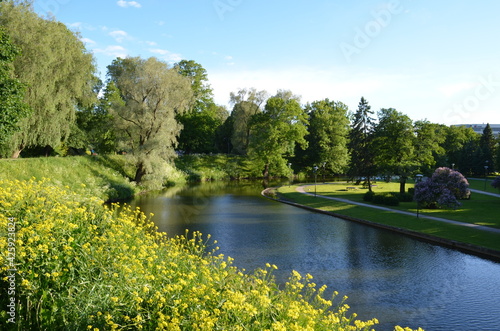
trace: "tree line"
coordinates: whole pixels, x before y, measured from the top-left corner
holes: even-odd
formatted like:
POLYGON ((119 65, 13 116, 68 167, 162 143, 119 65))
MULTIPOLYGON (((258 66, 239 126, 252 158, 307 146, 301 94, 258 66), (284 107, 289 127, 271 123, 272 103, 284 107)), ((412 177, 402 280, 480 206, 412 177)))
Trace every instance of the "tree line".
POLYGON ((0 7, 0 153, 2 157, 79 154, 88 151, 101 154, 116 153, 126 154, 135 170, 134 181, 141 182, 146 177, 161 171, 162 163, 170 161, 179 154, 216 153, 244 155, 261 169, 262 176, 288 176, 299 171, 326 174, 344 174, 370 182, 374 176, 399 176, 402 191, 407 178, 419 173, 430 175, 436 167, 444 166, 456 169, 467 175, 484 175, 486 170, 493 173, 500 165, 499 142, 488 125, 481 136, 469 128, 435 124, 424 120, 414 121, 394 108, 382 108, 375 115, 366 99, 362 98, 356 110, 351 112, 344 103, 327 99, 301 104, 300 97, 288 90, 279 90, 273 95, 255 88, 240 89, 229 94, 231 111, 215 103, 206 70, 193 60, 186 60, 170 65, 153 57, 146 59, 138 57, 117 58, 108 66, 105 83, 97 78, 94 60, 77 34, 53 18, 42 18, 35 14, 29 1, 1 1, 0 7))

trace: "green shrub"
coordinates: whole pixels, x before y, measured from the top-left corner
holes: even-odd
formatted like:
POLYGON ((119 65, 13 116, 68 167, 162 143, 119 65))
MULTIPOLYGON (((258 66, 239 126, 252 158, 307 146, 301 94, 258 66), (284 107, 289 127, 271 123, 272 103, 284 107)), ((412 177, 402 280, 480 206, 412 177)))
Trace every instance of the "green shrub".
POLYGON ((374 194, 373 197, 373 203, 384 205, 393 206, 398 206, 399 204, 399 200, 397 196, 396 196, 392 193, 383 193, 379 194, 374 194))
POLYGON ((375 195, 376 194, 372 191, 367 191, 363 196, 363 200, 367 202, 372 202, 375 195))
POLYGON ((402 202, 412 202, 413 200, 413 194, 409 193, 397 193, 396 195, 399 201, 402 202))

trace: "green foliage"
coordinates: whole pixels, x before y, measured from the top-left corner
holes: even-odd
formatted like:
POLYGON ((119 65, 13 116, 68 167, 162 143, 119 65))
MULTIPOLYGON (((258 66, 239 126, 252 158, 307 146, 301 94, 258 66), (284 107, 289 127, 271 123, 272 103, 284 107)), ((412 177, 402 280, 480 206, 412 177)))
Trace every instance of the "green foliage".
POLYGON ((295 158, 294 163, 300 162, 302 166, 321 165, 325 164, 325 168, 331 172, 338 174, 342 173, 346 170, 349 159, 347 143, 349 128, 349 120, 347 116, 348 109, 346 105, 337 101, 326 100, 316 101, 306 106, 306 110, 309 114, 309 119, 308 134, 306 138, 308 145, 307 149, 301 153, 299 148, 296 153, 301 155, 301 159, 295 158))
POLYGON ((77 112, 77 117, 76 122, 70 136, 65 142, 69 146, 73 148, 92 150, 96 153, 103 154, 113 153, 117 151, 116 140, 116 134, 113 122, 113 118, 110 112, 110 108, 112 104, 119 104, 121 101, 119 92, 115 85, 111 82, 104 90, 103 97, 98 100, 97 104, 81 109, 77 112))
MULTIPOLYGON (((351 177, 359 176, 360 177, 366 177, 369 184, 370 177, 374 175, 376 170, 374 162, 375 155, 373 149, 374 127, 373 112, 367 101, 362 97, 355 113, 353 121, 351 125, 351 130, 349 134, 349 144, 348 144, 350 156, 349 173, 351 177)), ((371 186, 369 186, 369 190, 371 190, 371 186)))
POLYGON ((407 177, 411 175, 416 169, 418 165, 415 158, 414 142, 415 138, 412 120, 407 116, 399 112, 392 108, 387 109, 381 109, 378 114, 379 120, 374 132, 375 137, 373 144, 375 152, 375 162, 380 173, 399 175, 402 184, 400 189, 401 193, 405 192, 405 184, 407 177))
POLYGON ((481 161, 484 165, 489 166, 487 172, 495 172, 495 155, 496 151, 495 149, 496 141, 489 123, 488 123, 484 129, 480 139, 479 144, 481 151, 481 155, 482 157, 481 161))
POLYGON ((363 196, 363 200, 367 202, 372 202, 375 195, 375 192, 371 191, 367 191, 363 196))
POLYGON ((78 105, 88 105, 95 100, 96 95, 92 90, 95 70, 92 54, 86 51, 85 47, 79 36, 70 30, 63 24, 52 19, 43 19, 36 14, 31 6, 27 4, 8 1, 0 3, 0 22, 14 42, 23 51, 14 61, 14 72, 16 77, 27 86, 25 101, 33 110, 32 114, 19 122, 20 130, 13 135, 9 145, 14 157, 18 156, 21 150, 29 146, 57 146, 61 141, 68 137, 76 116, 74 108, 78 105))
POLYGON ((414 153, 417 165, 419 168, 419 172, 426 175, 430 175, 438 162, 444 162, 446 150, 443 148, 446 138, 447 127, 443 125, 431 123, 428 121, 416 121, 414 124, 415 135, 414 146, 414 153))
POLYGON ((178 150, 188 153, 212 153, 217 151, 215 143, 217 130, 223 123, 217 113, 218 107, 213 103, 211 107, 202 111, 194 112, 194 111, 181 115, 177 117, 178 121, 182 124, 183 128, 180 133, 179 140, 178 150))
POLYGON ((308 122, 306 113, 301 107, 297 100, 293 98, 286 99, 278 97, 273 97, 268 99, 265 107, 265 111, 252 117, 251 132, 249 148, 249 155, 256 164, 261 164, 263 168, 262 175, 267 178, 270 174, 277 175, 287 175, 288 171, 287 159, 293 156, 296 144, 300 145, 303 149, 307 147, 307 142, 304 137, 307 133, 307 128, 308 122))
POLYGON ((373 203, 385 205, 390 206, 399 206, 400 201, 396 195, 392 193, 377 193, 379 194, 374 194, 372 199, 373 203))
POLYGON ((12 44, 10 39, 5 32, 3 28, 0 28, 0 145, 4 145, 11 138, 12 134, 20 129, 18 124, 19 120, 27 116, 30 110, 28 106, 23 102, 25 86, 13 77, 13 70, 12 63, 16 57, 20 54, 19 48, 12 44))
POLYGON ((244 156, 230 156, 222 154, 216 154, 212 155, 184 155, 179 157, 175 160, 175 164, 178 169, 186 174, 189 181, 195 181, 224 180, 235 179, 254 178, 259 176, 260 169, 256 167, 244 156))
POLYGON ((180 75, 165 63, 153 58, 146 59, 136 58, 115 59, 108 69, 109 84, 114 83, 120 92, 120 98, 114 98, 111 102, 111 111, 118 135, 119 147, 126 151, 137 169, 134 178, 137 183, 141 183, 147 174, 150 179, 159 178, 160 174, 155 174, 165 161, 175 158, 175 148, 177 144, 177 138, 182 126, 177 122, 176 117, 186 112, 189 108, 193 93, 188 79, 180 75))

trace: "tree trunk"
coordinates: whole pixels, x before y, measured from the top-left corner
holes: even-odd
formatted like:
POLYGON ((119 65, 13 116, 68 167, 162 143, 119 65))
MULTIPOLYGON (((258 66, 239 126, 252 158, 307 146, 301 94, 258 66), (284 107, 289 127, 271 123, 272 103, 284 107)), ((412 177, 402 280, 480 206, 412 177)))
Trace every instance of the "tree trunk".
POLYGON ((406 177, 400 177, 400 193, 403 194, 404 194, 406 190, 405 191, 406 177))
POLYGON ((12 159, 16 159, 19 158, 20 154, 22 151, 22 149, 17 149, 12 153, 11 157, 12 159))
POLYGON ((141 182, 143 177, 146 173, 146 170, 143 163, 141 162, 138 166, 138 168, 137 168, 134 180, 136 183, 140 183, 141 182))
POLYGON ((268 178, 269 176, 269 164, 266 164, 264 169, 262 173, 264 178, 268 178))

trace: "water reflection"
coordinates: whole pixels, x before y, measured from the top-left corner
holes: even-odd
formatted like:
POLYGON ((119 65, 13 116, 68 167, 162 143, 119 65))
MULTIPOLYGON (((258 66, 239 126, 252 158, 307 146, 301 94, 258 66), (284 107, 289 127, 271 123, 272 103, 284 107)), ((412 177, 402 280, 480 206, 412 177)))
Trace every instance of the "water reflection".
POLYGON ((329 288, 349 297, 348 303, 361 319, 378 318, 381 323, 376 330, 391 330, 395 324, 416 328, 420 326, 428 330, 500 330, 500 264, 381 230, 307 211, 294 207, 270 201, 259 196, 263 184, 250 182, 236 183, 224 183, 220 182, 185 188, 174 188, 158 194, 138 197, 132 204, 140 206, 146 213, 155 213, 154 220, 161 230, 173 235, 183 234, 186 228, 192 231, 198 230, 219 241, 220 252, 235 258, 236 266, 250 270, 264 266, 267 262, 278 265, 279 269, 276 275, 280 282, 285 281, 291 270, 313 274, 316 284, 327 284, 329 288))

